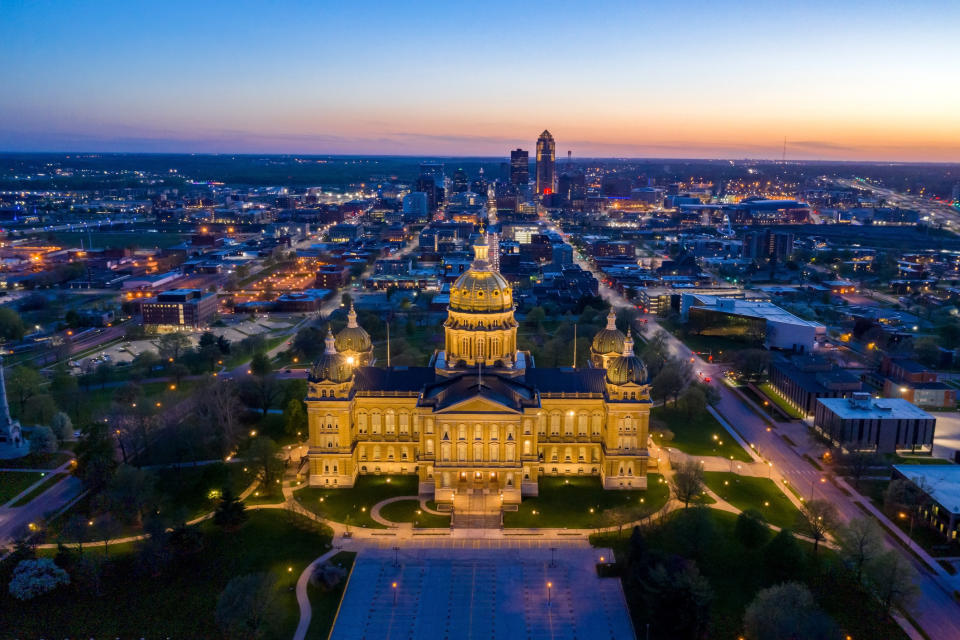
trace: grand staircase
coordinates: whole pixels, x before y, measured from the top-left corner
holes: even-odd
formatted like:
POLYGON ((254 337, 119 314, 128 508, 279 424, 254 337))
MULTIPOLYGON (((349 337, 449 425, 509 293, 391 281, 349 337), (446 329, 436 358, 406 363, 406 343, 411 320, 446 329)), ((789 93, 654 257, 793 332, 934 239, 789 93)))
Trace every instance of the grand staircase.
POLYGON ((452 525, 455 529, 498 529, 501 524, 501 504, 498 495, 485 494, 482 489, 474 489, 457 493, 454 499, 454 507, 452 525))

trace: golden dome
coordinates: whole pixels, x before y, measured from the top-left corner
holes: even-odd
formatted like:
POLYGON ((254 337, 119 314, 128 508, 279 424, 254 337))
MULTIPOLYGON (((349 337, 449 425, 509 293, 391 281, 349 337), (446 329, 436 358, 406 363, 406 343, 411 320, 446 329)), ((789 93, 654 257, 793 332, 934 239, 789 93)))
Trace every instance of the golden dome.
POLYGON ((358 352, 362 353, 370 350, 372 346, 371 338, 367 332, 357 324, 357 316, 352 302, 348 314, 348 321, 347 326, 336 334, 335 343, 336 350, 339 352, 348 351, 358 352))
POLYGON ((328 333, 325 340, 326 346, 325 351, 312 366, 308 375, 308 380, 312 382, 319 382, 324 381, 328 382, 341 383, 349 381, 352 375, 352 370, 343 355, 338 353, 334 345, 334 338, 328 327, 328 333))
POLYGON ((614 353, 619 354, 623 353, 625 342, 625 335, 616 328, 616 315, 612 307, 607 318, 607 323, 606 327, 597 333, 594 338, 592 344, 592 351, 597 354, 605 355, 614 353))
POLYGON ((487 259, 488 249, 485 233, 474 247, 475 259, 468 270, 458 277, 451 287, 449 308, 454 311, 490 313, 507 312, 513 309, 512 289, 507 281, 497 272, 492 270, 487 259))
POLYGON ((613 358, 609 363, 606 372, 608 382, 615 385, 623 385, 629 383, 646 384, 648 375, 646 367, 642 360, 634 353, 632 336, 628 335, 625 340, 623 351, 621 355, 613 358))

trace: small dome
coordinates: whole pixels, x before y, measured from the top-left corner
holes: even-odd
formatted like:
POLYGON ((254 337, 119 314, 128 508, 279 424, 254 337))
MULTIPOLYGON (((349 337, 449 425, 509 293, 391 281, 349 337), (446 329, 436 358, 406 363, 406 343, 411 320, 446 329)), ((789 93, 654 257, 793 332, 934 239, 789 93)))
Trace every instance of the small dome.
POLYGON ((372 342, 368 333, 361 327, 357 324, 357 315, 352 303, 351 304, 348 314, 348 322, 346 327, 337 333, 335 340, 335 347, 338 352, 351 351, 363 353, 370 350, 372 346, 372 342))
POLYGON ((646 367, 642 360, 634 353, 632 336, 628 335, 625 340, 624 348, 621 355, 611 359, 606 371, 607 381, 615 385, 621 385, 629 383, 646 384, 648 375, 646 367))
POLYGON ((607 355, 613 353, 620 354, 624 352, 625 338, 624 334, 616 328, 616 315, 612 307, 607 317, 607 323, 606 327, 596 334, 592 343, 592 349, 594 353, 607 355))
POLYGON ((349 381, 352 375, 352 370, 346 361, 345 357, 336 351, 335 340, 328 327, 325 351, 312 366, 309 373, 309 381, 318 382, 322 381, 340 383, 349 381))

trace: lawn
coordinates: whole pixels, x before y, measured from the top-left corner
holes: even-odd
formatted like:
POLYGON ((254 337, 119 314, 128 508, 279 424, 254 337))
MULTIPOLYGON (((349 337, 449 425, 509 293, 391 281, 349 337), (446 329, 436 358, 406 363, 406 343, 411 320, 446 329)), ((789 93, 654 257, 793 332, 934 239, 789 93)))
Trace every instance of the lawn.
POLYGON ((783 399, 770 382, 765 382, 756 386, 762 391, 764 396, 779 407, 785 413, 789 416, 795 419, 801 419, 805 416, 798 410, 783 399))
POLYGON ((247 488, 254 479, 254 472, 240 463, 218 463, 193 467, 188 466, 174 467, 152 470, 156 481, 155 486, 161 502, 184 510, 190 520, 214 509, 223 489, 228 488, 237 496, 247 488))
MULTIPOLYGON (((255 572, 270 571, 277 577, 281 624, 274 637, 290 638, 300 617, 293 588, 302 569, 329 548, 330 535, 328 530, 294 514, 262 511, 250 513, 249 521, 236 532, 226 532, 207 522, 199 526, 202 533, 203 550, 175 562, 156 578, 145 574, 131 545, 110 546, 110 560, 103 567, 100 597, 79 586, 62 588, 54 593, 22 603, 13 599, 4 588, 0 594, 0 638, 45 637, 142 637, 211 638, 221 636, 213 617, 217 599, 230 578, 255 572)), ((85 550, 85 554, 102 552, 102 548, 85 550)))
POLYGON ((0 473, 0 506, 17 496, 43 477, 43 472, 4 471, 0 473))
POLYGON ((754 509, 764 515, 768 523, 782 528, 795 529, 797 520, 798 510, 793 504, 777 487, 774 481, 770 479, 739 475, 735 473, 723 472, 704 472, 706 485, 724 500, 741 510, 754 509))
POLYGON ((659 445, 674 448, 693 456, 718 456, 728 459, 732 456, 735 460, 749 462, 751 458, 726 429, 707 410, 691 418, 684 412, 671 407, 662 406, 653 408, 650 419, 661 423, 673 432, 673 440, 661 443, 654 432, 654 441, 659 445))
MULTIPOLYGON (((310 640, 327 640, 335 619, 348 579, 345 579, 341 584, 329 591, 325 591, 308 582, 307 592, 312 608, 311 621, 306 636, 310 640)), ((348 577, 356 557, 356 552, 343 551, 336 554, 328 561, 346 569, 348 577)))
POLYGON ((11 505, 11 507, 19 507, 25 505, 49 489, 55 484, 66 478, 70 474, 64 473, 48 474, 42 483, 11 505))
MULTIPOLYGON (((734 535, 736 515, 709 509, 699 513, 692 509, 672 512, 663 524, 654 524, 644 530, 645 551, 651 557, 668 557, 676 555, 695 560, 700 572, 709 581, 713 595, 710 605, 709 627, 706 638, 732 640, 742 637, 742 622, 744 611, 759 589, 770 586, 764 575, 764 549, 746 549, 734 535)), ((863 592, 832 550, 821 548, 818 561, 812 560, 811 545, 801 542, 804 561, 795 567, 790 578, 805 583, 811 590, 817 602, 841 627, 843 632, 839 637, 865 638, 906 639, 905 635, 892 619, 881 611, 875 599, 863 592)), ((594 546, 613 548, 619 567, 625 571, 629 562, 629 535, 619 536, 615 533, 590 537, 594 546)), ((647 621, 642 600, 642 591, 624 579, 626 597, 636 629, 644 629, 647 621)), ((651 626, 650 640, 661 640, 667 637, 657 633, 656 627, 651 626)))
POLYGON ((347 517, 351 525, 370 528, 385 528, 370 518, 370 509, 379 502, 387 498, 402 496, 418 496, 418 477, 413 475, 397 476, 360 475, 354 487, 343 489, 332 489, 313 487, 305 488, 295 492, 295 496, 302 506, 324 518, 339 522, 347 522, 347 517))
POLYGON ((52 455, 44 454, 31 454, 18 458, 0 460, 0 468, 21 469, 54 469, 69 461, 73 457, 68 451, 62 451, 52 455))
POLYGON ((380 515, 387 520, 398 523, 413 523, 416 528, 450 528, 450 517, 445 515, 441 516, 422 511, 418 500, 411 499, 395 502, 384 506, 380 511, 380 515))
POLYGON ((660 474, 648 474, 648 490, 604 490, 598 477, 548 477, 539 479, 539 496, 523 499, 517 511, 504 511, 504 526, 508 528, 529 528, 533 527, 556 528, 589 529, 615 525, 614 521, 608 519, 603 513, 616 509, 629 509, 630 520, 638 520, 661 509, 669 499, 669 488, 660 474))

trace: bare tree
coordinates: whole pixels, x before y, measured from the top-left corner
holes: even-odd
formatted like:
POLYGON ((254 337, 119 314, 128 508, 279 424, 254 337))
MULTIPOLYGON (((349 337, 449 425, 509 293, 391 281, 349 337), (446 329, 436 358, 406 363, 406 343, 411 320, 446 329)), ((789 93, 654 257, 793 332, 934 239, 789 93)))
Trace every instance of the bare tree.
POLYGON ((230 380, 219 380, 198 391, 195 395, 196 402, 195 409, 195 415, 199 418, 202 425, 210 429, 214 438, 217 442, 222 454, 229 453, 239 438, 241 427, 239 417, 243 409, 238 399, 236 387, 230 380))
POLYGON ((688 460, 680 465, 674 473, 670 481, 670 486, 676 499, 684 503, 684 507, 687 508, 690 502, 703 493, 704 487, 704 475, 702 467, 696 460, 688 460))
POLYGON ((837 521, 837 511, 833 504, 824 500, 811 500, 804 503, 803 507, 798 515, 798 530, 814 540, 814 554, 817 553, 819 543, 827 538, 827 532, 833 529, 837 521))
POLYGON ((856 575, 858 582, 862 582, 864 571, 868 566, 883 550, 883 542, 881 530, 873 520, 867 517, 851 520, 848 525, 839 527, 837 534, 837 541, 840 546, 842 556, 851 567, 856 575))
POLYGON ((867 574, 872 590, 880 601, 885 611, 889 613, 893 607, 902 608, 913 600, 919 593, 914 581, 914 573, 909 564, 897 551, 888 551, 878 558, 868 566, 867 574))

